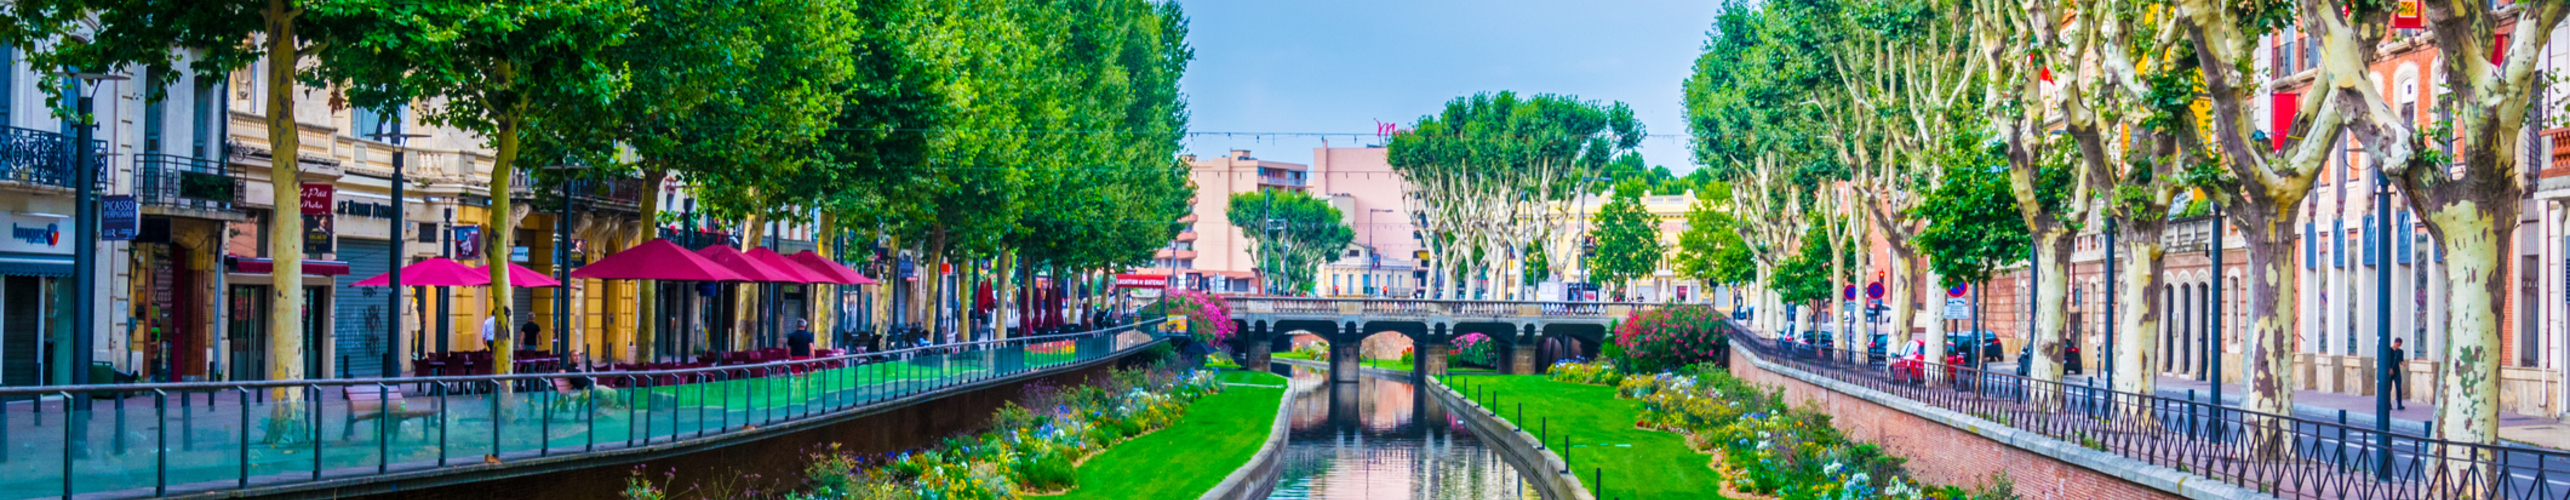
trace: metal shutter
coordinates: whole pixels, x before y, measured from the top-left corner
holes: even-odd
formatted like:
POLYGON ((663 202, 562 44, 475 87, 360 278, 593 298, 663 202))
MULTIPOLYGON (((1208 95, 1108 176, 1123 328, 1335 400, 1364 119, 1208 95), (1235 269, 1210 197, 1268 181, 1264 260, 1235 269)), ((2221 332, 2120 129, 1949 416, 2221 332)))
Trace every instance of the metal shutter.
POLYGON ((2307 270, 2316 268, 2316 252, 2317 242, 2314 231, 2314 224, 2306 222, 2303 233, 2303 261, 2307 270))
POLYGON ((2405 210, 2397 213, 2393 227, 2393 236, 2397 238, 2395 257, 2396 262, 2400 264, 2411 264, 2415 238, 2414 231, 2409 221, 2409 212, 2405 210))
POLYGON ((390 319, 386 314, 391 290, 385 287, 351 287, 357 281, 390 272, 390 245, 384 241, 340 238, 336 256, 349 265, 350 273, 334 278, 334 324, 335 349, 332 353, 340 368, 329 376, 368 377, 382 376, 382 359, 389 346, 386 340, 390 319))
POLYGON ((2375 216, 2369 214, 2363 218, 2363 235, 2362 240, 2364 249, 2363 265, 2370 267, 2375 265, 2379 257, 2377 253, 2377 241, 2378 237, 2375 216))
POLYGON ((2346 245, 2343 219, 2333 220, 2332 230, 2330 234, 2333 267, 2342 268, 2346 267, 2346 245))

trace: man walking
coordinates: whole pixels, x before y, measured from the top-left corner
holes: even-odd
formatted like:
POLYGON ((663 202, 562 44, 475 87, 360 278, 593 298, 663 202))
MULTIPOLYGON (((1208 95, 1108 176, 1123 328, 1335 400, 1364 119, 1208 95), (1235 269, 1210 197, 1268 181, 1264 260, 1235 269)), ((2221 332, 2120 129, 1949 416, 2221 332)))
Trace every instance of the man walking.
POLYGON ((2391 385, 2392 399, 2396 409, 2405 409, 2406 385, 2403 383, 2406 357, 2402 339, 2396 338, 2391 340, 2388 362, 2389 375, 2387 382, 2391 385))
POLYGON ((794 324, 795 330, 785 338, 790 350, 789 355, 796 358, 809 358, 812 354, 812 345, 814 341, 814 336, 808 329, 808 321, 801 319, 795 319, 794 324))

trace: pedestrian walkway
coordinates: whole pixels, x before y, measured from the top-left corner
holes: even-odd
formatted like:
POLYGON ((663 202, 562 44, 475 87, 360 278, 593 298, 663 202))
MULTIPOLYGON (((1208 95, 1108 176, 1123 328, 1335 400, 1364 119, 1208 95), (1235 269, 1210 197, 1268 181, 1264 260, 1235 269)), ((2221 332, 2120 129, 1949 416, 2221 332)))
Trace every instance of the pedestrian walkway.
MULTIPOLYGON (((2337 421, 2343 411, 2348 425, 2372 429, 2376 410, 2376 397, 2301 389, 2294 394, 2296 416, 2323 421, 2337 421)), ((2499 418, 2500 438, 2510 444, 2558 450, 2570 450, 2570 424, 2550 418, 2501 411, 2499 418)), ((2405 408, 2391 411, 2392 429, 2397 435, 2424 436, 2428 428, 2426 423, 2434 417, 2433 405, 2408 401, 2405 408)), ((2181 399, 2210 397, 2210 382, 2162 376, 2157 380, 2161 396, 2181 399)), ((2223 384, 2224 404, 2235 407, 2241 404, 2246 388, 2239 384, 2223 384)), ((2090 383, 2088 375, 2065 377, 2068 383, 2084 385, 2090 383)))

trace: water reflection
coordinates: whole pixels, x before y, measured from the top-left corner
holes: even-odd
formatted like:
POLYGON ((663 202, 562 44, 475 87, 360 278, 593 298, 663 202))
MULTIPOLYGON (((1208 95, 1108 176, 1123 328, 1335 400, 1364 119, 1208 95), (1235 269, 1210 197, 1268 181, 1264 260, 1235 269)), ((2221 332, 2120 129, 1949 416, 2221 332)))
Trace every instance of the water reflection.
POLYGON ((1330 383, 1322 371, 1293 367, 1291 375, 1297 385, 1315 386, 1292 402, 1292 433, 1284 452, 1282 474, 1270 499, 1536 499, 1534 491, 1522 484, 1518 472, 1450 416, 1420 388, 1405 381, 1371 377, 1352 383, 1330 383))

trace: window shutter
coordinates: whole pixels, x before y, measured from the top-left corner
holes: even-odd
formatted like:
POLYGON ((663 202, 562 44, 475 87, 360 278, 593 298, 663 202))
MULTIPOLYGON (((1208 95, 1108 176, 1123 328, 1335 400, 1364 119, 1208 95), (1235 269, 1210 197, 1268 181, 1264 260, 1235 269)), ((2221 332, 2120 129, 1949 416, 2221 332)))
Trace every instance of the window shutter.
POLYGON ((2395 259, 2398 264, 2412 264, 2411 254, 2414 250, 2414 231, 2409 222, 2409 212, 2405 210, 2397 214, 2393 228, 2393 236, 2398 238, 2396 245, 2395 259))
POLYGON ((2303 232, 2303 247, 2305 251, 2303 254, 2303 260, 2306 269, 2312 269, 2316 268, 2316 251, 2317 241, 2314 232, 2314 224, 2307 222, 2303 232))
POLYGON ((2346 267, 2345 250, 2345 237, 2343 219, 2333 220, 2333 226, 2331 234, 2332 246, 2332 259, 2333 267, 2340 268, 2346 267))
POLYGON ((2374 266, 2379 260, 2377 249, 2378 232, 2374 215, 2367 215, 2363 220, 2363 244, 2364 248, 2363 265, 2369 267, 2374 266))

